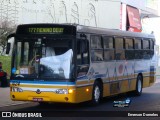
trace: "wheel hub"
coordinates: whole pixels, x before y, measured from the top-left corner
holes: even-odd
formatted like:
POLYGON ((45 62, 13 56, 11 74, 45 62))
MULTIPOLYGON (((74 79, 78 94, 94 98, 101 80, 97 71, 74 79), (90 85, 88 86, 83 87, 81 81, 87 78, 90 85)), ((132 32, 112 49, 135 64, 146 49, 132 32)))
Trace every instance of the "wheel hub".
POLYGON ((138 92, 141 92, 141 86, 142 88, 141 84, 141 80, 138 80, 138 92))
POLYGON ((100 97, 100 90, 98 86, 95 87, 95 91, 94 98, 95 96, 95 101, 98 102, 100 97))

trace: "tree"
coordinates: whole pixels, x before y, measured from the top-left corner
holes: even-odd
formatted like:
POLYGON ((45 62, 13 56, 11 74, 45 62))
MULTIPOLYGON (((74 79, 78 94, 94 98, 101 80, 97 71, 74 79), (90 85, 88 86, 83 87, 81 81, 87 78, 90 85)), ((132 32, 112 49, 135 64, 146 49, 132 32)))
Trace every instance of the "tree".
POLYGON ((0 46, 2 50, 0 54, 3 55, 6 48, 7 42, 7 36, 15 31, 15 25, 11 25, 11 23, 7 21, 5 21, 1 23, 1 27, 0 38, 0 46))

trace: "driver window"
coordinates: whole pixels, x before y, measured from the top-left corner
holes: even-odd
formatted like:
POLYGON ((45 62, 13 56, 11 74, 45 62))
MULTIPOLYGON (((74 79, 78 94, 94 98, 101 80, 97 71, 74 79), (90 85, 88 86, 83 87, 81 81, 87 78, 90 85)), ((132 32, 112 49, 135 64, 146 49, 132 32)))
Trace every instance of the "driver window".
POLYGON ((88 66, 89 62, 89 45, 88 40, 84 40, 80 39, 77 41, 77 77, 79 77, 87 74, 89 68, 89 64, 88 66))
POLYGON ((88 50, 89 44, 87 40, 86 41, 82 40, 79 39, 77 42, 77 63, 78 65, 89 64, 89 48, 88 50))

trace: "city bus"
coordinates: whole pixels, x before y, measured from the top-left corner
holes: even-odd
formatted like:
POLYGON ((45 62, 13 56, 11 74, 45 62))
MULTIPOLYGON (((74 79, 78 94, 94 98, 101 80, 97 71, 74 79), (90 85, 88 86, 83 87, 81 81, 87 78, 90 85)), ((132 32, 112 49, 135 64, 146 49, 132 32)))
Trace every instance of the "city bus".
MULTIPOLYGON (((142 92, 142 88, 149 87, 155 83, 155 69, 156 67, 154 50, 155 40, 154 35, 112 29, 108 29, 72 24, 25 24, 18 26, 15 33, 9 35, 7 39, 14 38, 12 53, 11 73, 10 82, 10 96, 13 101, 32 101, 41 103, 49 103, 53 102, 64 103, 78 103, 88 101, 90 101, 94 104, 98 104, 103 97, 117 95, 123 93, 128 93, 132 92, 136 95, 140 96, 142 92)), ((6 53, 12 52, 10 51, 11 46, 8 42, 6 53)))

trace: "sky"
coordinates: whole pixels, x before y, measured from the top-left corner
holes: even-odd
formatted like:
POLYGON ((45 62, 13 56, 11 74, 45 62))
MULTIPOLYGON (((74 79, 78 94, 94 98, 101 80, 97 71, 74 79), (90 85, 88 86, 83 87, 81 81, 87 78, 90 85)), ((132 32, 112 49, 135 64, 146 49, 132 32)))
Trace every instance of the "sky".
MULTIPOLYGON (((153 31, 154 36, 155 34, 155 39, 156 43, 155 50, 157 51, 157 55, 159 56, 158 58, 160 59, 160 21, 160 17, 154 17, 156 18, 152 18, 145 20, 143 20, 142 23, 144 30, 143 28, 144 32, 151 33, 153 31)), ((159 59, 158 66, 159 66, 158 71, 160 68, 160 61, 159 59)))
POLYGON ((155 35, 156 40, 156 44, 160 46, 160 17, 154 17, 156 18, 151 18, 143 20, 142 21, 143 28, 143 32, 150 33, 152 33, 152 30, 154 35, 155 35))
POLYGON ((142 27, 144 32, 149 33, 149 34, 153 31, 154 34, 156 39, 156 44, 160 46, 160 0, 156 0, 158 1, 158 4, 156 6, 158 7, 158 11, 159 17, 155 17, 151 18, 147 19, 149 18, 145 19, 143 19, 142 22, 142 27))

